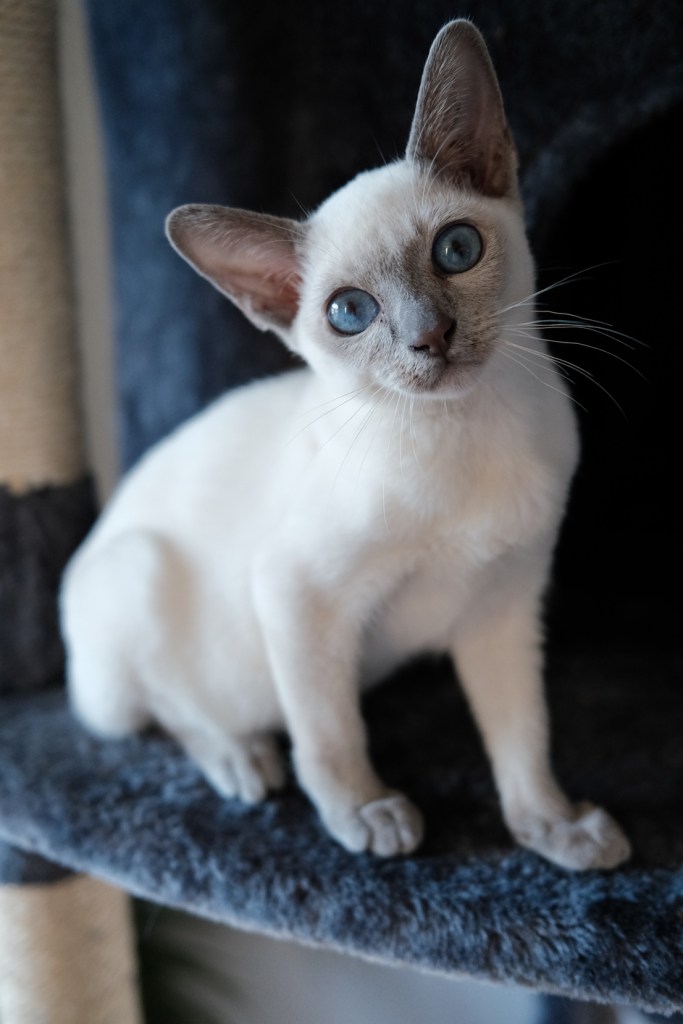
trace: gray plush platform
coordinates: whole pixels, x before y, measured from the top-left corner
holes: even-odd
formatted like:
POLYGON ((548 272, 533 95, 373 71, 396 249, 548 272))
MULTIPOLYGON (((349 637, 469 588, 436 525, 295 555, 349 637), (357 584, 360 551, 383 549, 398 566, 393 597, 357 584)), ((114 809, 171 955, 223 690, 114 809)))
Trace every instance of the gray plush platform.
POLYGON ((112 880, 139 895, 221 921, 381 959, 520 984, 590 1000, 626 1002, 667 1013, 683 1007, 683 753, 672 723, 681 713, 676 660, 663 659, 649 675, 647 708, 642 703, 643 660, 625 653, 618 658, 557 657, 550 675, 558 773, 572 795, 603 802, 624 826, 636 849, 632 862, 614 873, 569 874, 514 846, 502 823, 487 764, 465 704, 446 664, 420 665, 370 695, 367 705, 374 755, 385 779, 406 789, 427 814, 427 839, 419 855, 394 861, 348 854, 327 837, 308 802, 292 782, 283 793, 254 808, 218 798, 174 745, 157 733, 119 742, 100 742, 87 735, 71 717, 60 692, 4 699, 0 727, 3 773, 0 783, 0 836, 62 864, 112 880))

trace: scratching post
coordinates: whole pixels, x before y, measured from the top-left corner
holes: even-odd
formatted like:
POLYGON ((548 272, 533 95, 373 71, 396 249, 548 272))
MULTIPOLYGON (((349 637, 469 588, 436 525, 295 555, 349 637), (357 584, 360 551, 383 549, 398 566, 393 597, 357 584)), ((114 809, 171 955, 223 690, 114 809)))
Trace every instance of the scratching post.
POLYGON ((48 0, 2 0, 0 7, 0 66, 3 72, 0 93, 0 207, 3 222, 0 237, 0 393, 3 397, 0 424, 0 478, 11 493, 19 496, 34 488, 71 484, 85 473, 77 408, 73 321, 62 176, 60 126, 54 45, 56 5, 48 0))
POLYGON ((0 1020, 7 1024, 32 1024, 41 1020, 53 1024, 137 1024, 141 1020, 134 988, 135 968, 130 939, 129 900, 121 891, 89 877, 73 875, 47 884, 0 886, 0 1020))
POLYGON ((55 46, 56 5, 48 0, 0 1, 0 270, 0 693, 40 689, 61 678, 62 652, 58 634, 55 597, 64 563, 88 527, 93 515, 92 493, 86 477, 79 422, 74 328, 63 178, 55 46))
MULTIPOLYGON (((55 599, 64 563, 92 520, 94 499, 85 471, 79 419, 76 359, 63 182, 55 43, 56 4, 50 0, 0 0, 0 311, 0 693, 41 691, 60 679, 62 665, 55 599)), ((135 1024, 140 1020, 135 989, 131 931, 125 894, 87 876, 72 875, 8 845, 0 844, 0 1019, 3 1024, 135 1024)))

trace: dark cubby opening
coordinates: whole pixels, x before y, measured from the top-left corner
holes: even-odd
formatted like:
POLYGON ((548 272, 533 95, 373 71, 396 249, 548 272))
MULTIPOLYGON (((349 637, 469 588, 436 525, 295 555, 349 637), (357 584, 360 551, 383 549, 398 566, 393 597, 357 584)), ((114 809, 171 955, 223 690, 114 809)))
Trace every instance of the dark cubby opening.
POLYGON ((680 254, 677 235, 681 219, 680 175, 671 151, 683 127, 683 107, 673 108, 613 147, 577 184, 538 254, 540 289, 572 273, 578 276, 540 296, 540 307, 599 321, 596 332, 579 329, 548 330, 554 354, 577 364, 580 370, 568 370, 580 423, 582 455, 557 553, 553 587, 549 602, 549 632, 559 645, 660 651, 676 649, 680 632, 677 595, 683 560, 679 491, 683 349, 679 338, 680 254), (610 337, 610 328, 636 339, 610 337))

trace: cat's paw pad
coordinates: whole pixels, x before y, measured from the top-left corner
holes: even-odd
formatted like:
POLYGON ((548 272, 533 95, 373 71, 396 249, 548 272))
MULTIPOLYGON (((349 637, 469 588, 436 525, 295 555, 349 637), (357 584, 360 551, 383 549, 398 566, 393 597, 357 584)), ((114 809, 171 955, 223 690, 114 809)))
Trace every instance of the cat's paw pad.
POLYGON ((334 836, 351 852, 368 851, 380 856, 387 857, 411 853, 421 842, 424 832, 423 818, 419 810, 403 795, 394 793, 369 802, 342 815, 337 815, 327 822, 334 836))
POLYGON ((512 829, 519 842, 562 867, 573 870, 612 869, 627 860, 631 852, 630 844, 619 826, 605 811, 586 803, 576 806, 574 816, 570 818, 543 819, 530 817, 525 823, 512 829))
POLYGON ((237 739, 232 737, 220 752, 205 751, 199 756, 195 750, 193 755, 211 784, 221 795, 231 798, 238 798, 247 803, 255 803, 265 798, 269 791, 282 788, 285 781, 285 771, 281 754, 274 738, 264 735, 256 735, 237 739))

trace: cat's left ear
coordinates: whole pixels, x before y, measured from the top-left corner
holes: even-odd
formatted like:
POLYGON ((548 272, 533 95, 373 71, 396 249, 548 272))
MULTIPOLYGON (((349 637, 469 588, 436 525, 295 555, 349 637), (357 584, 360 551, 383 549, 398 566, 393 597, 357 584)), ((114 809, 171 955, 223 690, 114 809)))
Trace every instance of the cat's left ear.
POLYGON ((435 38, 426 61, 407 149, 406 157, 429 167, 435 174, 444 175, 457 184, 466 185, 487 196, 517 196, 517 160, 516 149, 507 124, 497 77, 482 36, 468 20, 460 19, 448 23, 435 38))
POLYGON ((301 275, 300 248, 305 228, 296 221, 221 206, 196 204, 179 207, 170 214, 166 222, 167 237, 179 254, 239 307, 252 322, 261 329, 273 329, 286 340, 298 307, 301 275))

